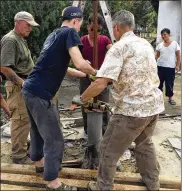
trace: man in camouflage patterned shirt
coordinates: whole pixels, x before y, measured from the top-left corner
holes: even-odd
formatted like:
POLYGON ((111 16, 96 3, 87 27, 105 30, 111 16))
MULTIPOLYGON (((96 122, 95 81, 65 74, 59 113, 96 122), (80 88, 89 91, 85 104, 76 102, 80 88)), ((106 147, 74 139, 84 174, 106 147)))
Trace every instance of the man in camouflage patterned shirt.
POLYGON ((138 168, 144 182, 149 190, 159 190, 159 167, 152 138, 153 132, 155 128, 158 116, 164 109, 164 104, 162 92, 158 89, 159 81, 157 73, 157 65, 155 60, 154 51, 151 45, 146 40, 136 36, 133 32, 135 23, 133 14, 127 11, 123 10, 116 13, 113 17, 113 32, 115 37, 118 42, 113 45, 106 55, 104 62, 97 74, 97 80, 93 82, 77 101, 82 105, 86 103, 89 99, 98 95, 107 85, 111 80, 113 83, 113 87, 111 93, 114 99, 115 104, 113 110, 113 116, 111 117, 100 147, 100 155, 101 155, 98 173, 97 183, 91 182, 88 184, 90 190, 113 190, 113 179, 116 169, 116 164, 119 159, 132 143, 134 141, 136 144, 135 152, 138 168))

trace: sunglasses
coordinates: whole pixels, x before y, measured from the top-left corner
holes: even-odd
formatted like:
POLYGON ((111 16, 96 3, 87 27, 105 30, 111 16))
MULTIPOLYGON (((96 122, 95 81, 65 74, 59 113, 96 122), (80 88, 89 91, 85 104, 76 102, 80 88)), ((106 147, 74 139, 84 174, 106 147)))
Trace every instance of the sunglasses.
MULTIPOLYGON (((97 32, 101 32, 101 29, 97 29, 97 32)), ((93 27, 92 29, 89 30, 94 31, 93 27)))

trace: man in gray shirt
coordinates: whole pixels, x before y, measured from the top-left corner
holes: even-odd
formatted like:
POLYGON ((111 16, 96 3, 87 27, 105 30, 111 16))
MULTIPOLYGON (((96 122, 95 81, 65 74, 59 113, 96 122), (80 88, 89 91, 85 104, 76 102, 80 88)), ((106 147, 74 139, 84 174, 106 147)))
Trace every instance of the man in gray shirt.
POLYGON ((32 163, 32 162, 27 155, 27 140, 29 132, 30 126, 28 116, 23 98, 22 96, 21 89, 23 83, 32 70, 34 65, 28 46, 24 38, 25 37, 29 36, 33 26, 38 26, 33 17, 30 13, 22 11, 17 13, 14 18, 15 25, 13 30, 12 30, 1 39, 1 72, 6 76, 7 80, 6 85, 5 83, 7 95, 7 103, 10 111, 12 124, 11 127, 12 156, 13 162, 19 164, 32 163))

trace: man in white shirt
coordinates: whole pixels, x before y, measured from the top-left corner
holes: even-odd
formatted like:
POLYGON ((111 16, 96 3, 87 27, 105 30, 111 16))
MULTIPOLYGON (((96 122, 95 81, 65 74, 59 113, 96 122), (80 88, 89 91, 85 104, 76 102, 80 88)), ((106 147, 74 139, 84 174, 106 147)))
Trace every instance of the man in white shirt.
POLYGON ((100 146, 100 161, 98 173, 97 183, 91 182, 89 184, 89 189, 94 190, 112 190, 113 184, 113 179, 116 169, 116 165, 118 160, 128 148, 134 140, 136 144, 135 152, 138 168, 144 182, 149 190, 159 190, 159 168, 155 151, 154 145, 152 141, 152 136, 157 122, 158 114, 164 111, 164 104, 162 92, 158 89, 159 81, 157 73, 157 65, 153 49, 149 42, 142 38, 138 37, 132 32, 135 24, 133 14, 125 10, 123 10, 116 13, 113 17, 113 31, 115 38, 118 41, 108 50, 103 64, 97 74, 97 78, 80 97, 73 101, 83 105, 91 98, 96 96, 107 86, 109 82, 113 81, 113 87, 111 92, 115 102, 112 115, 100 146))
POLYGON ((158 73, 160 81, 159 89, 162 91, 163 91, 163 85, 165 81, 165 86, 166 90, 165 95, 170 98, 168 102, 172 105, 175 105, 176 103, 173 99, 173 95, 174 95, 173 91, 175 76, 175 71, 178 72, 180 71, 180 48, 177 42, 170 39, 170 30, 166 28, 164 28, 161 32, 161 36, 163 40, 156 48, 156 57, 158 68, 158 73))

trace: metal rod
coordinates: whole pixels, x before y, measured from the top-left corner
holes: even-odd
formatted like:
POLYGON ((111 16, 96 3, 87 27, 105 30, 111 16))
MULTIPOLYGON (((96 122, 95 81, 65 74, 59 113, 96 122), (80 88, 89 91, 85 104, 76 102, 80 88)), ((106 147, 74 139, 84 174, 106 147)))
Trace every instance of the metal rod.
POLYGON ((94 52, 93 50, 93 59, 94 57, 93 67, 94 69, 98 69, 98 45, 97 41, 98 25, 98 0, 93 0, 93 23, 94 27, 93 28, 94 32, 93 30, 94 34, 93 45, 94 45, 93 48, 94 52))
MULTIPOLYGON (((98 27, 98 0, 92 0, 93 2, 92 1, 93 7, 93 26, 94 24, 93 31, 94 29, 93 33, 94 31, 93 47, 93 67, 94 69, 98 69, 98 43, 97 39, 98 27)), ((97 102, 97 97, 98 96, 94 97, 94 102, 97 102)))

